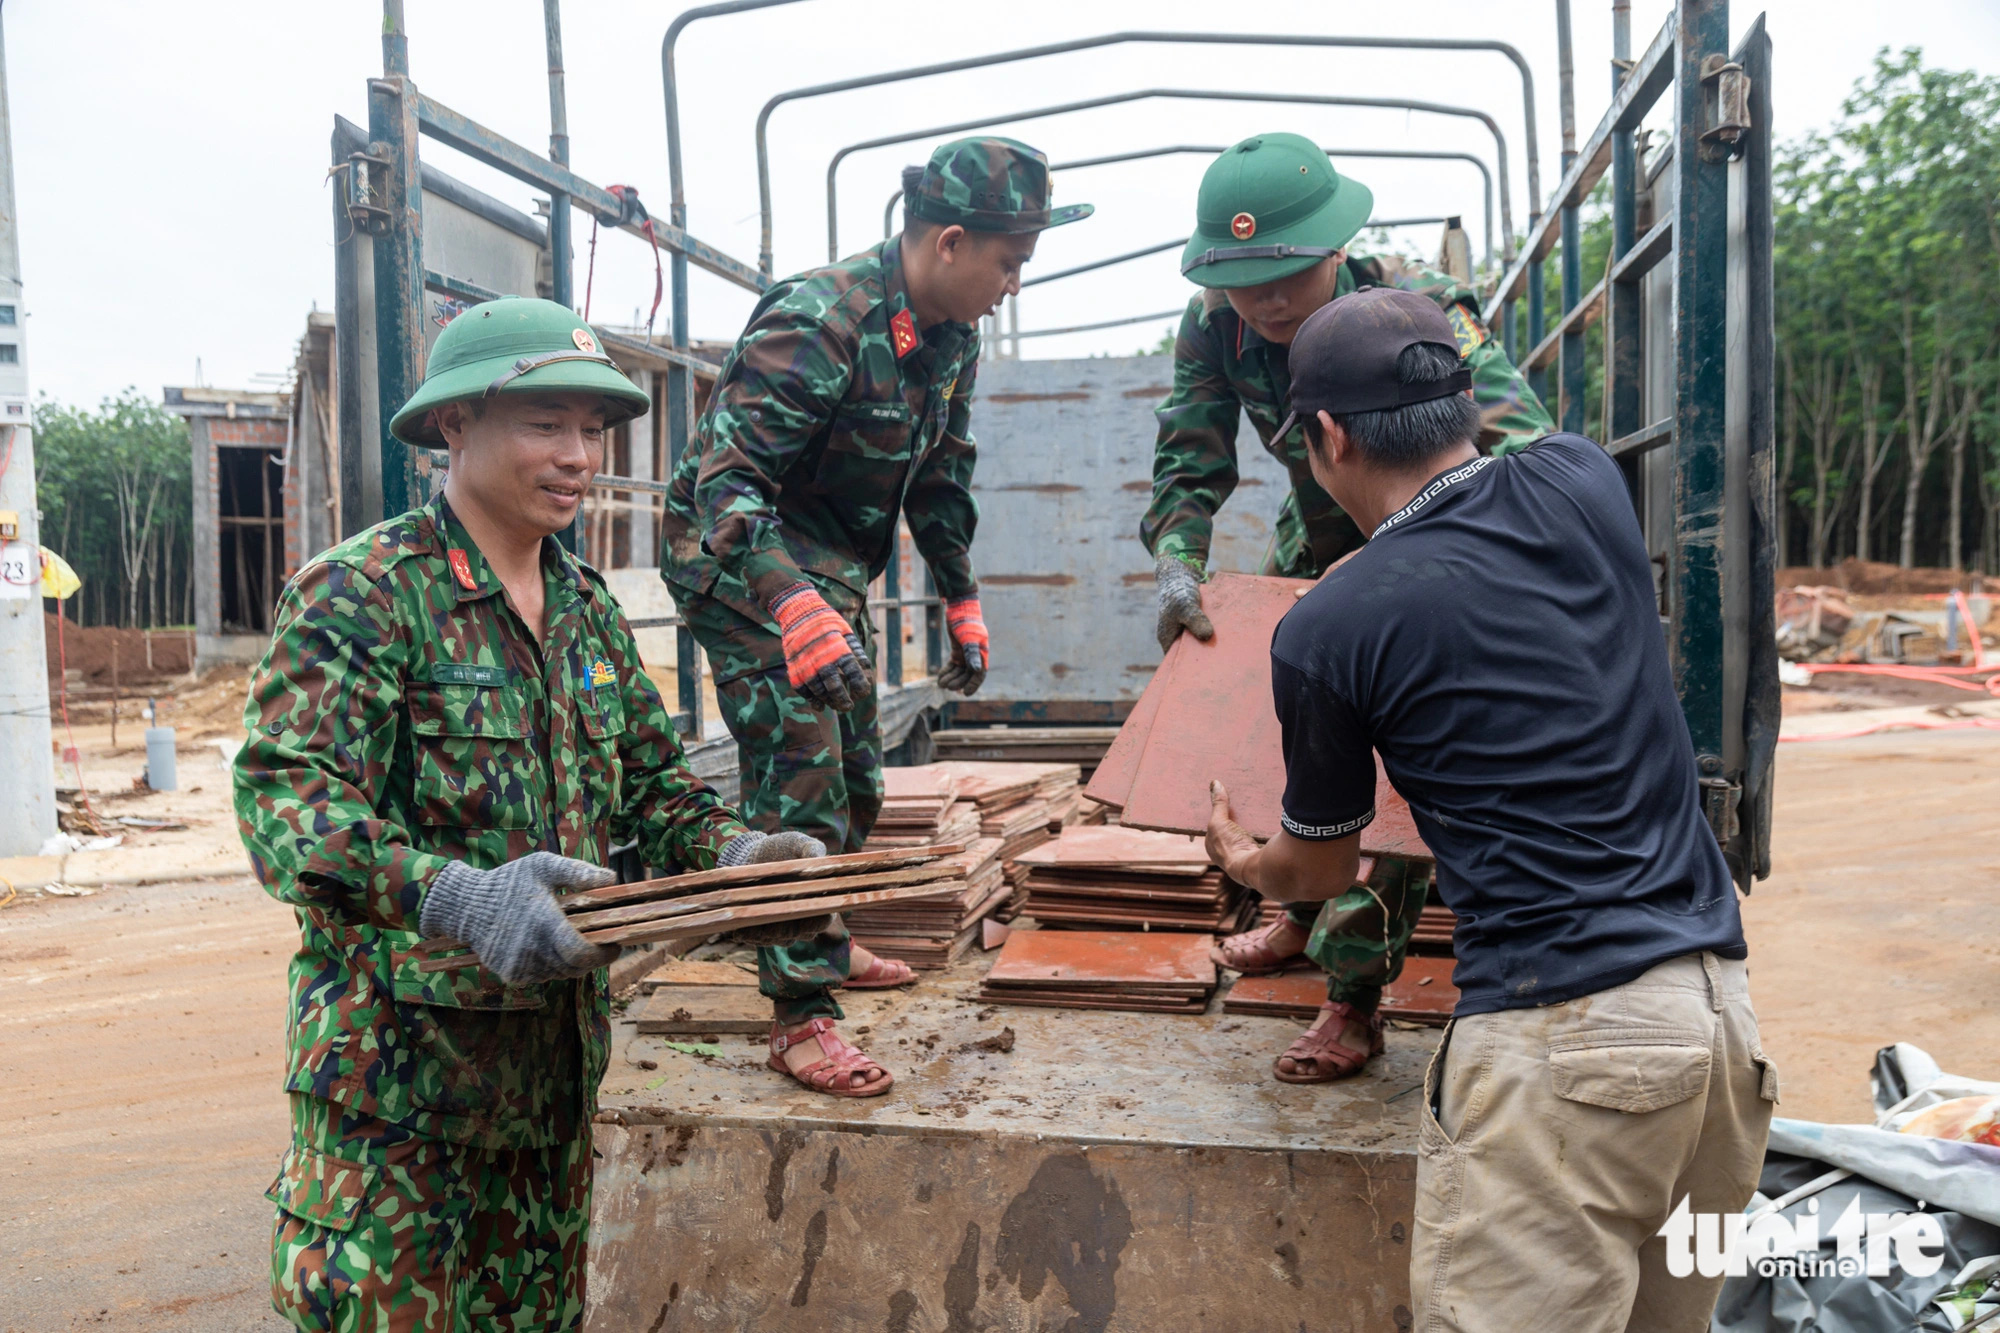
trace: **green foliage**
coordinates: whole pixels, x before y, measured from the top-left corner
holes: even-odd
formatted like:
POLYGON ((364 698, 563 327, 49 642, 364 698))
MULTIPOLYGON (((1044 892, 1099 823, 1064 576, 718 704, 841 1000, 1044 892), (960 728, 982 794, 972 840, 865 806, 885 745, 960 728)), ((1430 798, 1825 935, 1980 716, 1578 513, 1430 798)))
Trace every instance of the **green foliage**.
POLYGON ((84 586, 64 609, 83 623, 147 627, 191 622, 191 465, 186 423, 130 388, 93 410, 62 405, 44 396, 36 405, 34 434, 42 542, 70 562, 84 586))
POLYGON ((1908 564, 1977 564, 1994 571, 2000 514, 2000 371, 2000 221, 2000 80, 1924 66, 1920 50, 1883 50, 1868 78, 1858 81, 1835 125, 1786 145, 1774 167, 1774 259, 1779 350, 1780 491, 1789 502, 1785 559, 1823 564, 1851 553, 1908 564))

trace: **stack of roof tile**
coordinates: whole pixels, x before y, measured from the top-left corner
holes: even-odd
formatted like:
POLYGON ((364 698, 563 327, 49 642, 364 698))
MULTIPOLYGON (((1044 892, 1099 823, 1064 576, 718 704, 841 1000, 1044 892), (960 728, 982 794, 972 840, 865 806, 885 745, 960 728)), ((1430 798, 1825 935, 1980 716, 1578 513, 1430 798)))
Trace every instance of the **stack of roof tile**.
MULTIPOLYGON (((1398 978, 1383 990, 1379 1010, 1384 1016, 1429 1025, 1441 1025, 1450 1019, 1460 994, 1452 983, 1454 959, 1412 954, 1407 956, 1398 978)), ((1267 976, 1238 977, 1225 996, 1223 1008, 1227 1014, 1278 1016, 1310 1020, 1327 998, 1327 977, 1317 968, 1267 976)))
POLYGON ((1004 863, 1052 836, 1052 830, 1080 817, 1080 770, 1075 763, 968 761, 942 761, 920 766, 884 769, 885 801, 883 811, 865 846, 874 849, 989 836, 1001 840, 1000 858, 1004 863))
POLYGON ((999 858, 1001 843, 998 838, 980 838, 963 852, 946 860, 954 876, 940 883, 936 895, 907 898, 879 907, 862 908, 847 914, 844 919, 853 942, 877 954, 923 969, 944 968, 967 952, 979 938, 981 921, 1001 908, 1011 896, 999 858))
POLYGON ((1117 734, 1117 728, 1105 726, 1001 727, 948 728, 931 734, 934 751, 940 760, 965 761, 1028 761, 1076 763, 1086 770, 1096 767, 1117 734))
POLYGON ((918 768, 883 768, 885 788, 884 805, 864 847, 870 850, 917 846, 948 842, 969 842, 979 835, 979 812, 973 801, 960 799, 957 777, 931 765, 918 768))
POLYGON ((1017 930, 1008 937, 979 994, 987 1002, 1078 1009, 1108 1009, 1196 1015, 1204 1012, 1219 978, 1216 967, 1207 954, 1212 940, 1198 934, 1017 930))
POLYGON ((1210 932, 1235 929, 1254 908, 1252 897, 1211 864, 1201 841, 1188 836, 1108 826, 1067 827, 1055 841, 1022 854, 1020 864, 1028 868, 1026 913, 1045 926, 1210 932))

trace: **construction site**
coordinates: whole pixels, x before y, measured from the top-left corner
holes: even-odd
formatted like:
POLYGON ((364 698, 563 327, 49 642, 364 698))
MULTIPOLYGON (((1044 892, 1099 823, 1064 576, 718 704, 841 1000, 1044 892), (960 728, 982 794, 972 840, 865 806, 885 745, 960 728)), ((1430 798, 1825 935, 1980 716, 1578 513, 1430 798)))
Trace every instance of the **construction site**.
MULTIPOLYGON (((573 166, 560 0, 512 34, 548 63, 546 145, 488 129, 493 105, 448 105, 420 89, 448 45, 387 0, 362 121, 331 112, 325 233, 298 239, 330 259, 332 308, 293 323, 292 366, 248 388, 160 386, 164 417, 183 422, 190 480, 186 623, 88 622, 38 495, 28 396, 0 353, 0 1333, 104 1327, 1334 1333, 1335 1330, 1713 1328, 1717 1333, 2000 1329, 2000 944, 1981 926, 2000 869, 2000 580, 1952 521, 1951 564, 1844 557, 1795 480, 1799 383, 1773 295, 1785 39, 1730 0, 1612 0, 1608 47, 1578 49, 1565 0, 1484 34, 1120 30, 1041 41, 1028 27, 896 69, 863 44, 814 72, 745 65, 757 114, 759 254, 732 254, 689 229, 747 200, 703 200, 682 140, 750 136, 712 121, 680 81, 824 0, 697 4, 632 37, 660 42, 654 86, 632 90, 630 116, 664 103, 665 160, 595 183, 573 166), (1471 1255, 1498 1212, 1435 1220, 1448 1057, 1500 1006, 1467 1002, 1478 961, 1515 948, 1459 847, 1480 816, 1445 810, 1373 720, 1376 787, 1317 918, 1258 880, 1286 847, 1322 848, 1287 766, 1310 745, 1273 684, 1278 638, 1360 557, 1447 514, 1431 469, 1329 559, 1300 494, 1335 474, 1317 451, 1324 410, 1288 460, 1308 339, 1276 347, 1277 401, 1225 399, 1228 454, 1175 625, 1161 515, 1176 413, 1190 413, 1190 328, 1229 307, 1229 291, 1184 267, 1155 303, 1181 328, 1157 349, 1037 356, 1038 340, 1145 327, 1167 315, 1022 324, 1022 291, 1213 242, 1237 247, 1222 264, 1327 256, 1344 274, 1372 238, 1533 424, 1515 439, 1475 367, 1487 477, 1581 436, 1614 464, 1643 545, 1643 634, 1658 626, 1688 811, 1738 913, 1758 1034, 1748 1098, 1769 1123, 1738 1170, 1735 1202, 1690 1231, 1713 1314, 1515 1310, 1596 1261, 1577 1250, 1493 1284, 1418 1275, 1444 1233, 1471 1255), (785 601, 754 601, 769 659, 709 633, 736 569, 724 519, 674 545, 736 409, 741 423, 804 412, 803 397, 743 389, 757 341, 697 326, 702 283, 748 299, 760 319, 799 288, 773 255, 789 174, 819 167, 770 147, 789 117, 839 119, 845 96, 905 92, 901 120, 844 123, 825 171, 826 264, 869 246, 909 259, 931 174, 896 165, 972 143, 1036 142, 1045 118, 1089 118, 1137 100, 1249 103, 1273 127, 1353 107, 1493 131, 1477 153, 1455 139, 1313 140, 1297 174, 1362 179, 1390 161, 1478 177, 1460 211, 1420 216, 1380 189, 1346 236, 1316 252, 1249 208, 1197 218, 1192 184, 1171 225, 1189 236, 1136 250, 1107 230, 1095 258, 1015 271, 1001 300, 962 325, 977 358, 933 394, 896 401, 904 438, 969 414, 976 537, 951 546, 923 506, 910 454, 862 579, 798 558, 816 611, 841 617, 869 702, 853 715, 801 668, 785 601), (310 671, 367 671, 384 641, 319 636, 350 594, 313 589, 331 565, 382 571, 427 540, 379 527, 466 484, 450 416, 407 423, 470 334, 468 313, 534 298, 567 323, 510 376, 577 360, 626 381, 630 401, 600 413, 602 463, 549 525, 546 568, 586 567, 624 649, 550 650, 548 691, 493 695, 515 655, 411 665, 379 704, 314 694, 310 671), (428 1010, 575 1012, 561 1058, 497 1035, 475 1059, 576 1081, 585 1217, 518 1242, 563 1275, 565 1312, 540 1319, 488 1296, 516 1252, 413 1208, 396 1259, 471 1273, 440 1309, 361 1308, 338 1252, 393 1213, 405 1160, 307 1150, 307 1102, 394 1146, 500 1117, 445 1097, 389 1107, 390 1050, 428 1010), (601 953, 596 968, 525 980, 432 924, 407 864, 502 875, 553 850, 616 873, 551 892, 562 939, 601 953), (1140 47, 1454 60, 1451 85, 1398 97, 1130 85, 1116 54, 1140 47), (362 777, 271 781, 394 733, 351 772, 388 785, 460 741, 490 787, 484 821, 431 816, 372 873, 326 849, 377 835, 319 801, 362 777), (797 713, 753 714, 746 680, 788 681, 794 702, 851 742, 845 778, 856 814, 812 829, 820 854, 731 854, 806 826, 797 713), (608 782, 601 844, 515 818, 489 762, 516 746, 550 790, 608 782), (665 859, 658 828, 696 816, 618 805, 660 755, 710 791, 717 846, 665 859), (1339 915, 1400 902, 1358 1011, 1342 1007, 1339 915), (339 1003, 379 1011, 377 1066, 318 1060, 312 1026, 339 1003), (838 977, 795 1014, 773 954, 841 939, 838 977), (955 78, 1014 71, 1013 111, 975 116, 947 106, 955 78), (837 188, 888 199, 880 236, 842 238, 837 188), (803 1014, 840 1082, 785 1057, 803 1014), (1339 1020, 1372 1024, 1372 1049, 1342 1046, 1339 1020)), ((1209 166, 1276 140, 1107 138, 1074 157, 1020 146, 1067 203, 1100 167, 1209 166)), ((1621 1119, 1635 1158, 1651 1118, 1696 1092, 1662 1095, 1630 1046, 1615 1051, 1588 1111, 1621 1119)), ((1612 1171, 1538 1111, 1508 1132, 1549 1125, 1556 1162, 1541 1193, 1577 1215, 1612 1171)), ((508 577, 455 545, 426 634, 455 646, 446 623, 508 577)), ((56 203, 17 196, 0 82, 0 260, 33 273, 13 221, 56 203)), ((1659 1198, 1625 1253, 1634 1283, 1689 1191, 1659 1198)), ((831 408, 834 437, 894 452, 846 401, 831 408)), ((933 336, 917 296, 871 351, 933 336)), ((1962 362, 1969 440, 1993 348, 1962 362)), ((1589 991, 1520 1000, 1508 1013, 1589 1012, 1589 991)), ((473 808, 449 771, 407 809, 473 808)))

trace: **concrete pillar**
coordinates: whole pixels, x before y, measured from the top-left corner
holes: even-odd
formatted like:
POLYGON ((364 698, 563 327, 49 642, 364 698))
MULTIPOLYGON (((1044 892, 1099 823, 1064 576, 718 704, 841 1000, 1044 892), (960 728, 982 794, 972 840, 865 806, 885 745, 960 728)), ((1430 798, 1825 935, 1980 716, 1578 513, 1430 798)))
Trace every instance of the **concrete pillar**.
MULTIPOLYGON (((4 774, 4 794, 0 794, 0 857, 35 854, 56 829, 46 651, 41 598, 36 588, 28 596, 0 598, 0 774, 4 774)), ((27 422, 25 323, 11 155, 11 124, 7 109, 4 40, 0 38, 0 303, 7 317, 0 320, 0 342, 16 348, 12 357, 0 363, 0 476, 0 510, 13 514, 17 529, 12 539, 0 538, 0 549, 25 546, 30 559, 22 563, 24 575, 39 578, 39 529, 32 429, 27 422)))
MULTIPOLYGON (((635 492, 629 497, 635 504, 646 507, 629 510, 631 563, 635 567, 649 567, 656 563, 657 529, 652 506, 659 498, 649 494, 635 492)), ((632 420, 628 427, 630 470, 627 474, 637 479, 656 480, 654 469, 654 418, 650 412, 632 420)), ((640 372, 637 377, 640 388, 652 398, 654 379, 652 372, 640 372)))

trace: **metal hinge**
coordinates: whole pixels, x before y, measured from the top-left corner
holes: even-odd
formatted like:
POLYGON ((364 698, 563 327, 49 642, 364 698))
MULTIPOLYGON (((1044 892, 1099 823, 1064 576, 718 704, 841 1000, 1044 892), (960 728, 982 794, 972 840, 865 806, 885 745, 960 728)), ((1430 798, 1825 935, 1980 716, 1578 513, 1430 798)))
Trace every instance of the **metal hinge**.
POLYGON ((384 235, 389 231, 391 212, 383 203, 387 196, 388 176, 391 164, 386 144, 371 143, 368 150, 349 153, 347 161, 348 169, 345 173, 346 211, 356 229, 368 235, 384 235))
POLYGON ((1736 837, 1739 829, 1737 814, 1742 792, 1741 783, 1722 777, 1704 777, 1699 780, 1704 816, 1721 846, 1728 848, 1736 837))
POLYGON ((1731 61, 1718 54, 1711 54, 1702 62, 1702 83, 1714 90, 1709 105, 1709 128, 1700 136, 1703 143, 1722 146, 1721 151, 1728 155, 1751 127, 1750 103, 1751 81, 1740 63, 1731 61))

